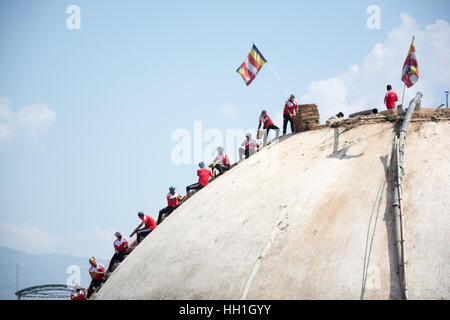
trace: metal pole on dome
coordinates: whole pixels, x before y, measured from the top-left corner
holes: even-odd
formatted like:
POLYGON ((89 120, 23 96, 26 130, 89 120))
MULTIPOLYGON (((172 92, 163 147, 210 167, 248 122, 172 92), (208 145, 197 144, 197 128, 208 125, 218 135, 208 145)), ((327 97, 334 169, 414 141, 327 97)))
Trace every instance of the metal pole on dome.
POLYGON ((445 91, 446 97, 446 108, 448 108, 448 99, 449 91, 445 91))

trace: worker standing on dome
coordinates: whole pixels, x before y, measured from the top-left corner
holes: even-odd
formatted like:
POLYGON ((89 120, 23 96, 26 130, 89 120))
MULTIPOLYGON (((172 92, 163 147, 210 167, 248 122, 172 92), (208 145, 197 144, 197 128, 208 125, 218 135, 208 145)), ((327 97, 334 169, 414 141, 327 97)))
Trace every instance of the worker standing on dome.
POLYGON ((159 215, 156 223, 158 225, 161 223, 164 216, 168 216, 180 205, 179 201, 183 201, 184 199, 185 198, 175 192, 176 188, 172 186, 172 187, 169 188, 169 192, 166 196, 167 201, 168 205, 164 208, 159 211, 159 215))
POLYGON ((190 191, 193 190, 199 190, 206 186, 208 184, 210 176, 211 177, 213 177, 210 170, 206 168, 204 162, 200 162, 199 165, 200 169, 197 170, 198 182, 198 183, 193 184, 186 187, 186 198, 187 200, 190 196, 190 191))
POLYGON ((95 257, 91 257, 89 260, 90 265, 91 263, 91 268, 89 269, 89 273, 92 279, 89 287, 87 293, 87 298, 91 298, 90 297, 100 286, 105 280, 105 269, 103 265, 99 263, 97 263, 95 257))
POLYGON ((398 102, 398 97, 396 93, 393 90, 392 92, 392 87, 391 85, 387 85, 387 92, 384 99, 384 102, 388 111, 389 111, 387 116, 385 117, 389 120, 391 120, 391 117, 394 116, 395 113, 394 112, 396 105, 397 100, 398 102))
POLYGON ((128 243, 127 239, 124 237, 121 236, 123 235, 119 232, 115 232, 116 239, 113 244, 115 251, 115 253, 111 259, 107 272, 112 272, 112 268, 115 262, 118 261, 122 262, 124 260, 125 256, 129 252, 128 243))
POLYGON ((240 163, 243 159, 244 153, 245 155, 245 159, 247 159, 256 152, 256 148, 259 148, 259 144, 254 140, 250 137, 252 137, 251 133, 247 133, 246 135, 246 139, 244 141, 241 145, 242 146, 239 150, 239 155, 240 161, 239 159, 240 163))
POLYGON ((135 234, 137 233, 137 243, 139 244, 143 238, 144 238, 153 231, 156 227, 157 226, 153 218, 148 215, 146 215, 142 212, 138 212, 138 218, 142 220, 142 221, 138 226, 132 233, 130 236, 130 238, 135 234), (140 228, 145 224, 145 228, 139 229, 140 228))
POLYGON ((294 133, 295 131, 294 121, 293 119, 297 112, 298 108, 298 104, 294 94, 291 94, 289 98, 285 103, 285 106, 283 112, 283 135, 286 135, 287 127, 287 123, 290 122, 291 132, 294 133))
POLYGON ((278 139, 279 135, 279 127, 275 126, 271 119, 266 110, 262 110, 261 115, 259 119, 259 124, 257 132, 258 131, 263 123, 263 129, 265 129, 265 132, 263 140, 263 144, 264 148, 267 144, 267 141, 270 129, 271 129, 275 130, 276 134, 276 139, 278 139))

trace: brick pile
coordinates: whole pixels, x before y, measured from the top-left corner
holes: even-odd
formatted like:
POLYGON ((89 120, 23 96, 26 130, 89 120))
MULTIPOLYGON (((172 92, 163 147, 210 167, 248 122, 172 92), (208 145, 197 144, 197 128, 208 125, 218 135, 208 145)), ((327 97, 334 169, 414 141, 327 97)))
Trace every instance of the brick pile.
POLYGON ((316 104, 306 104, 302 105, 299 105, 298 112, 294 119, 295 128, 296 132, 301 132, 311 130, 318 126, 319 126, 319 119, 320 117, 317 106, 316 104))

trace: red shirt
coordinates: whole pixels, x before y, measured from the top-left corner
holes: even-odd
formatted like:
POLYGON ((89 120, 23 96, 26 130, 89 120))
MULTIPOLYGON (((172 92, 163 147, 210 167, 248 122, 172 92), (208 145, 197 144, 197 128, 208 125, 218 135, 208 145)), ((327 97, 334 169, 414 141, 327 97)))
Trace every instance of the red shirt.
POLYGON ((260 117, 259 120, 259 124, 264 123, 264 124, 263 128, 266 129, 268 127, 273 126, 273 123, 269 115, 268 114, 264 114, 266 115, 260 117))
POLYGON ((145 222, 145 226, 151 230, 154 230, 156 228, 156 224, 153 218, 148 215, 146 215, 144 219, 143 220, 144 224, 145 222))
POLYGON ((223 154, 218 154, 214 160, 214 162, 225 165, 229 168, 231 167, 231 165, 227 155, 225 154, 227 153, 221 153, 223 154))
POLYGON ((259 147, 258 143, 255 140, 251 139, 250 140, 246 139, 245 139, 244 143, 243 141, 245 148, 245 150, 252 149, 250 150, 255 150, 257 146, 258 147, 259 147))
POLYGON ((122 252, 120 251, 124 250, 128 251, 128 242, 126 238, 122 237, 121 240, 116 239, 113 244, 116 251, 117 250, 118 252, 122 252))
POLYGON ((297 101, 294 98, 294 102, 292 102, 289 100, 286 101, 284 109, 284 114, 289 115, 289 113, 294 114, 295 111, 298 107, 297 101))
POLYGON ((395 103, 398 99, 397 95, 396 93, 392 91, 388 91, 386 94, 385 99, 385 101, 387 109, 390 109, 395 108, 395 103))
POLYGON ((212 177, 212 174, 210 170, 206 168, 202 168, 197 170, 197 174, 199 177, 198 183, 204 186, 206 186, 207 185, 209 181, 209 177, 212 177))
POLYGON ((168 193, 166 197, 168 202, 168 206, 178 206, 178 200, 179 202, 178 197, 179 195, 176 193, 172 195, 171 193, 168 193))
POLYGON ((84 294, 83 290, 80 290, 80 292, 75 291, 71 293, 71 300, 84 300, 85 298, 84 299, 84 294))
MULTIPOLYGON (((95 272, 99 272, 100 270, 100 272, 105 270, 104 266, 98 262, 97 267, 93 267, 93 266, 89 269, 89 273, 92 275, 95 272)), ((100 274, 95 277, 95 280, 102 279, 104 276, 104 274, 100 274)))

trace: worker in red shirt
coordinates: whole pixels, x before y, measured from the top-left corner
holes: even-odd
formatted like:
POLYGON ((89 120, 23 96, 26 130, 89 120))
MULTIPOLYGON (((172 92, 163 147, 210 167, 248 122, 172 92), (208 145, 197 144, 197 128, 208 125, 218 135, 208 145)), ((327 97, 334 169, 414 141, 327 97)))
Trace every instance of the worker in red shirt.
POLYGON ((223 147, 220 146, 216 149, 218 153, 216 157, 210 165, 209 167, 211 168, 213 172, 213 176, 215 176, 215 169, 219 170, 219 175, 223 174, 224 172, 229 170, 230 168, 231 170, 231 164, 229 159, 227 155, 224 151, 223 147))
POLYGON ((211 177, 213 177, 211 172, 209 169, 205 168, 205 166, 204 162, 200 162, 199 165, 200 169, 197 170, 198 182, 198 183, 193 184, 186 187, 186 198, 187 200, 190 196, 190 191, 193 190, 199 190, 206 186, 208 184, 210 176, 211 177))
POLYGON ((139 211, 138 215, 139 219, 143 220, 142 221, 132 233, 130 236, 130 239, 136 232, 137 234, 137 243, 139 244, 143 238, 144 238, 153 231, 156 227, 157 226, 153 218, 148 215, 144 215, 144 213, 139 211), (140 228, 145 224, 145 228, 139 229, 140 228))
POLYGON ((81 286, 78 282, 75 286, 75 291, 72 292, 70 298, 72 300, 86 300, 86 295, 85 290, 82 290, 81 286))
POLYGON ((298 104, 295 98, 295 94, 291 94, 289 98, 285 103, 285 106, 283 112, 283 135, 287 134, 286 133, 287 127, 287 123, 290 122, 291 132, 293 133, 295 132, 293 119, 297 112, 298 106, 298 104))
POLYGON ((266 131, 264 135, 263 142, 263 146, 266 146, 269 133, 269 130, 272 129, 276 131, 276 139, 278 139, 279 135, 279 128, 273 124, 273 123, 269 115, 268 115, 266 110, 262 110, 261 115, 259 119, 259 124, 257 132, 258 131, 263 123, 263 129, 267 130, 266 131))
POLYGON ((251 133, 246 133, 246 138, 241 145, 242 146, 239 150, 239 154, 240 160, 239 159, 240 163, 243 159, 244 153, 245 155, 245 159, 247 159, 256 152, 256 148, 259 148, 259 144, 254 140, 253 141, 251 133))
POLYGON ((90 265, 91 263, 91 268, 89 269, 89 273, 92 279, 87 293, 87 298, 91 298, 90 297, 101 285, 105 280, 105 269, 103 265, 99 263, 97 263, 95 257, 91 257, 89 260, 90 265))
POLYGON ((183 197, 175 192, 176 188, 172 186, 169 188, 169 192, 166 196, 167 201, 168 205, 164 208, 159 211, 159 215, 157 221, 157 225, 159 225, 162 221, 164 214, 167 218, 180 204, 179 202, 184 200, 184 197, 183 197))
POLYGON ((116 239, 113 243, 114 249, 115 249, 115 253, 111 259, 107 272, 112 272, 112 268, 115 262, 118 261, 122 262, 124 260, 125 256, 129 252, 128 243, 127 239, 124 236, 123 238, 121 232, 117 232, 115 233, 116 239))
POLYGON ((387 85, 387 92, 384 99, 384 103, 386 104, 386 108, 387 108, 389 112, 387 118, 388 116, 388 121, 390 118, 390 116, 394 115, 394 111, 396 106, 396 103, 398 100, 397 94, 393 91, 392 92, 392 87, 391 85, 387 85))

